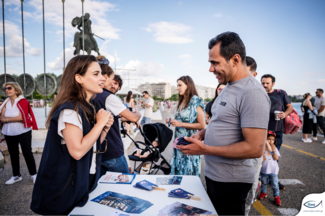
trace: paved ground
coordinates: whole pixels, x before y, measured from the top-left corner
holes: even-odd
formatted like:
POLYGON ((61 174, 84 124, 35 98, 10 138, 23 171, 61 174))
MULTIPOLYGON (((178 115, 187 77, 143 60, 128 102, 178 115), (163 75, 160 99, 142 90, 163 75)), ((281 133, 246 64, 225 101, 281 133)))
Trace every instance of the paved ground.
MULTIPOLYGON (((323 137, 318 137, 319 140, 312 143, 305 143, 301 142, 302 133, 297 133, 296 135, 284 135, 284 144, 281 148, 280 152, 282 157, 279 162, 280 168, 279 179, 290 179, 281 181, 286 184, 286 190, 280 192, 280 196, 283 204, 281 208, 277 208, 273 203, 272 196, 273 198, 271 187, 268 188, 268 198, 260 202, 255 203, 249 215, 295 215, 300 209, 302 199, 307 195, 311 193, 320 193, 325 191, 325 145, 320 143, 323 141, 323 137), (303 184, 295 184, 298 180, 303 184)), ((33 184, 27 169, 23 156, 20 154, 21 173, 23 177, 22 181, 9 186, 3 184, 11 177, 10 157, 4 171, 0 175, 0 215, 30 215, 35 214, 29 209, 32 194, 33 184)), ((168 147, 163 154, 169 162, 172 154, 172 140, 168 147)), ((202 161, 202 173, 201 178, 204 185, 205 184, 203 171, 205 166, 204 158, 202 161)), ((41 158, 41 154, 34 154, 37 166, 38 166, 41 158)), ((142 136, 138 135, 135 140, 143 140, 142 136)), ((163 119, 169 115, 165 112, 162 113, 163 119)), ((134 148, 132 144, 129 150, 130 154, 134 148)))

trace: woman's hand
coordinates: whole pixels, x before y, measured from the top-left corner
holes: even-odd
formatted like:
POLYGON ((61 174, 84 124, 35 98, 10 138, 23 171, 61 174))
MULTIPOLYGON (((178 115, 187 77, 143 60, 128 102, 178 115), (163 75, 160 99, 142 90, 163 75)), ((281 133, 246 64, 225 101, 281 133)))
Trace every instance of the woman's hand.
POLYGON ((168 116, 167 118, 166 116, 166 124, 168 124, 169 120, 168 116))
POLYGON ((170 119, 172 120, 170 121, 172 126, 177 127, 181 127, 182 123, 174 119, 170 119))
POLYGON ((96 115, 97 124, 102 125, 104 126, 102 127, 106 126, 106 125, 108 122, 111 116, 111 113, 103 109, 100 109, 96 115))
POLYGON ((1 124, 2 123, 7 123, 7 118, 5 117, 0 117, 1 124))
POLYGON ((105 131, 107 132, 113 124, 114 122, 114 118, 111 114, 109 118, 109 119, 104 128, 105 131))

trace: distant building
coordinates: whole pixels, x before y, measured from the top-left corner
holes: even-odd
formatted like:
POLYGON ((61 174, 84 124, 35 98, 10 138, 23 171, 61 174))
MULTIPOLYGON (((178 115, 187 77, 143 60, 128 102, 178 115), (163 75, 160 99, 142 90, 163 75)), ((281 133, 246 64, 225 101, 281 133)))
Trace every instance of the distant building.
POLYGON ((197 91, 200 98, 202 98, 204 100, 208 98, 211 99, 213 99, 215 95, 215 88, 203 86, 197 85, 195 85, 197 91))
POLYGON ((143 91, 147 91, 151 97, 153 96, 152 92, 152 88, 150 83, 146 82, 145 84, 142 84, 139 86, 138 87, 136 90, 142 93, 143 91))
POLYGON ((178 92, 177 87, 173 86, 171 86, 171 93, 172 95, 177 94, 178 94, 178 92))
POLYGON ((172 87, 171 89, 170 83, 163 83, 165 82, 157 83, 148 83, 147 81, 147 83, 140 85, 137 89, 139 92, 148 91, 149 95, 152 96, 157 96, 158 98, 162 98, 166 99, 171 97, 172 96, 171 91, 172 87))
POLYGON ((160 82, 162 83, 157 83, 151 84, 152 90, 153 95, 158 96, 156 97, 161 98, 165 99, 170 98, 172 94, 171 93, 171 88, 170 83, 166 83, 160 82))

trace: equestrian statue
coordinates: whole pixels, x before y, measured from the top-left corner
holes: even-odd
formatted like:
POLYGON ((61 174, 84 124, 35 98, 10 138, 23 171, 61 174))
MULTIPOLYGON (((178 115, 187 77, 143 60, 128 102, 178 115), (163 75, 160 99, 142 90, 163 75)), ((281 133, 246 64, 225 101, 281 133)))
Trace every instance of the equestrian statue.
POLYGON ((94 37, 94 36, 98 37, 98 36, 92 33, 91 26, 92 23, 90 19, 90 15, 91 14, 87 13, 84 16, 84 25, 83 29, 81 29, 82 25, 82 17, 75 17, 72 21, 72 26, 78 28, 80 32, 76 32, 74 36, 74 42, 73 46, 75 47, 74 55, 79 55, 80 51, 81 50, 82 50, 86 51, 88 55, 90 55, 92 50, 94 50, 99 55, 100 55, 97 42, 96 41, 94 37), (83 39, 82 41, 83 35, 83 30, 84 32, 84 48, 83 45, 83 39))

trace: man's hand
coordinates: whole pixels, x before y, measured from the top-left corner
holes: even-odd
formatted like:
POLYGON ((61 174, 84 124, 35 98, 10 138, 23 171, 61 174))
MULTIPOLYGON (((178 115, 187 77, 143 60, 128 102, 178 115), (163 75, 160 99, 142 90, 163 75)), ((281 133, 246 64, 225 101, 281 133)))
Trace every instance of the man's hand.
POLYGON ((207 146, 201 141, 197 139, 195 139, 188 137, 184 137, 185 140, 189 142, 191 142, 191 144, 187 145, 178 145, 177 147, 186 155, 203 155, 205 154, 205 150, 207 146))
POLYGON ((286 118, 286 116, 285 112, 282 111, 279 115, 280 119, 282 119, 286 118))
POLYGON ((200 141, 204 140, 204 136, 203 131, 200 131, 191 136, 192 139, 196 139, 200 141))

